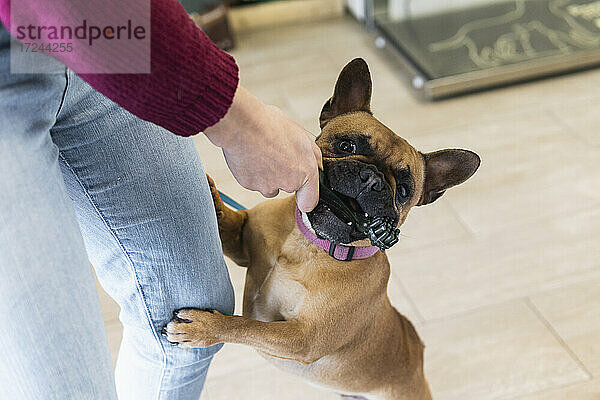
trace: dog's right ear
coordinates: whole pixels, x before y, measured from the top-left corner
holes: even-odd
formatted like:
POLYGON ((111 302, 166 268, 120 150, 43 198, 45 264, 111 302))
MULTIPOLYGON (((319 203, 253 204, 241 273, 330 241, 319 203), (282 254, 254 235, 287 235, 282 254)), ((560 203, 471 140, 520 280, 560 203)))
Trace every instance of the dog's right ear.
POLYGON ((337 116, 347 113, 361 111, 370 112, 370 105, 372 85, 370 73, 366 62, 361 58, 356 58, 347 64, 341 72, 337 80, 333 96, 326 102, 322 109, 320 116, 320 127, 322 128, 332 119, 337 116))

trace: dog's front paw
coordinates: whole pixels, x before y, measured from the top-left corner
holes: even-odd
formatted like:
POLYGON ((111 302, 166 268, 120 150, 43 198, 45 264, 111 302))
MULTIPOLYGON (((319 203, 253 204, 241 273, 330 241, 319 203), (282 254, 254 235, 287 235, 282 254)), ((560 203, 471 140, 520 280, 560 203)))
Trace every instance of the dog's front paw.
POLYGON ((163 328, 162 333, 170 343, 182 348, 205 348, 221 342, 219 335, 224 316, 215 310, 208 311, 190 308, 185 308, 174 311, 172 320, 163 328))

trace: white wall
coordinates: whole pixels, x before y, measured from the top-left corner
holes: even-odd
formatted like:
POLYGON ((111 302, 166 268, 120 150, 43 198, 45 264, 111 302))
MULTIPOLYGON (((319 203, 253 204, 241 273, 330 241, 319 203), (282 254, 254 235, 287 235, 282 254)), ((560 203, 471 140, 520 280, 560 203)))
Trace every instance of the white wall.
POLYGON ((365 6, 365 0, 346 0, 346 3, 348 8, 353 15, 359 20, 363 20, 365 17, 365 12, 364 14, 365 6))
POLYGON ((388 11, 391 18, 401 19, 405 18, 405 11, 408 7, 410 11, 410 15, 414 16, 435 13, 450 9, 456 9, 488 3, 493 3, 493 0, 388 0, 388 11))
MULTIPOLYGON (((387 0, 389 17, 396 19, 405 19, 407 7, 410 11, 410 15, 414 16, 439 12, 444 10, 451 9, 462 8, 478 4, 490 3, 494 0, 387 0)), ((364 19, 364 14, 365 0, 346 0, 349 10, 359 19, 364 19)))

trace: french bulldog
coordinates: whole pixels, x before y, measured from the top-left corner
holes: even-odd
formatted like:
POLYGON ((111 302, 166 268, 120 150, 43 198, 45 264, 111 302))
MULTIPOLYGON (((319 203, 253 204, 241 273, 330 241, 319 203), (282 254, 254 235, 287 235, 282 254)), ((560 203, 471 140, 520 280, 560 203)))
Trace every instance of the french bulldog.
MULTIPOLYGON (((249 345, 280 367, 305 379, 318 386, 328 388, 346 397, 374 400, 428 400, 432 398, 424 372, 424 346, 412 323, 392 306, 387 295, 390 266, 386 254, 371 245, 367 237, 352 224, 342 220, 322 201, 309 213, 299 213, 293 196, 265 201, 249 210, 236 211, 224 205, 212 180, 208 177, 213 197, 224 254, 247 269, 244 294, 243 316, 226 316, 216 311, 187 308, 177 310, 163 331, 168 341, 183 348, 207 347, 222 342, 249 345)), ((446 190, 465 181, 474 174, 481 162, 478 155, 468 150, 450 149, 421 153, 373 116, 370 107, 372 84, 369 70, 365 60, 358 58, 346 65, 338 78, 333 95, 325 104, 320 115, 321 132, 316 141, 322 152, 324 173, 329 185, 352 210, 367 215, 392 219, 398 227, 402 225, 412 207, 430 204, 443 195, 446 190)))

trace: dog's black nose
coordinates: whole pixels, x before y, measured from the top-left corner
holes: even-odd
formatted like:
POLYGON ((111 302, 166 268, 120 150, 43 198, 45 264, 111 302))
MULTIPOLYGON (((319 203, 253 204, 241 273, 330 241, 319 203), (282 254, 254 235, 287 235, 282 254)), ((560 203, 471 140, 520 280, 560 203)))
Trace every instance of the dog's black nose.
POLYGON ((376 169, 376 167, 368 165, 359 171, 359 176, 366 190, 382 191, 383 185, 384 178, 383 174, 376 169))

